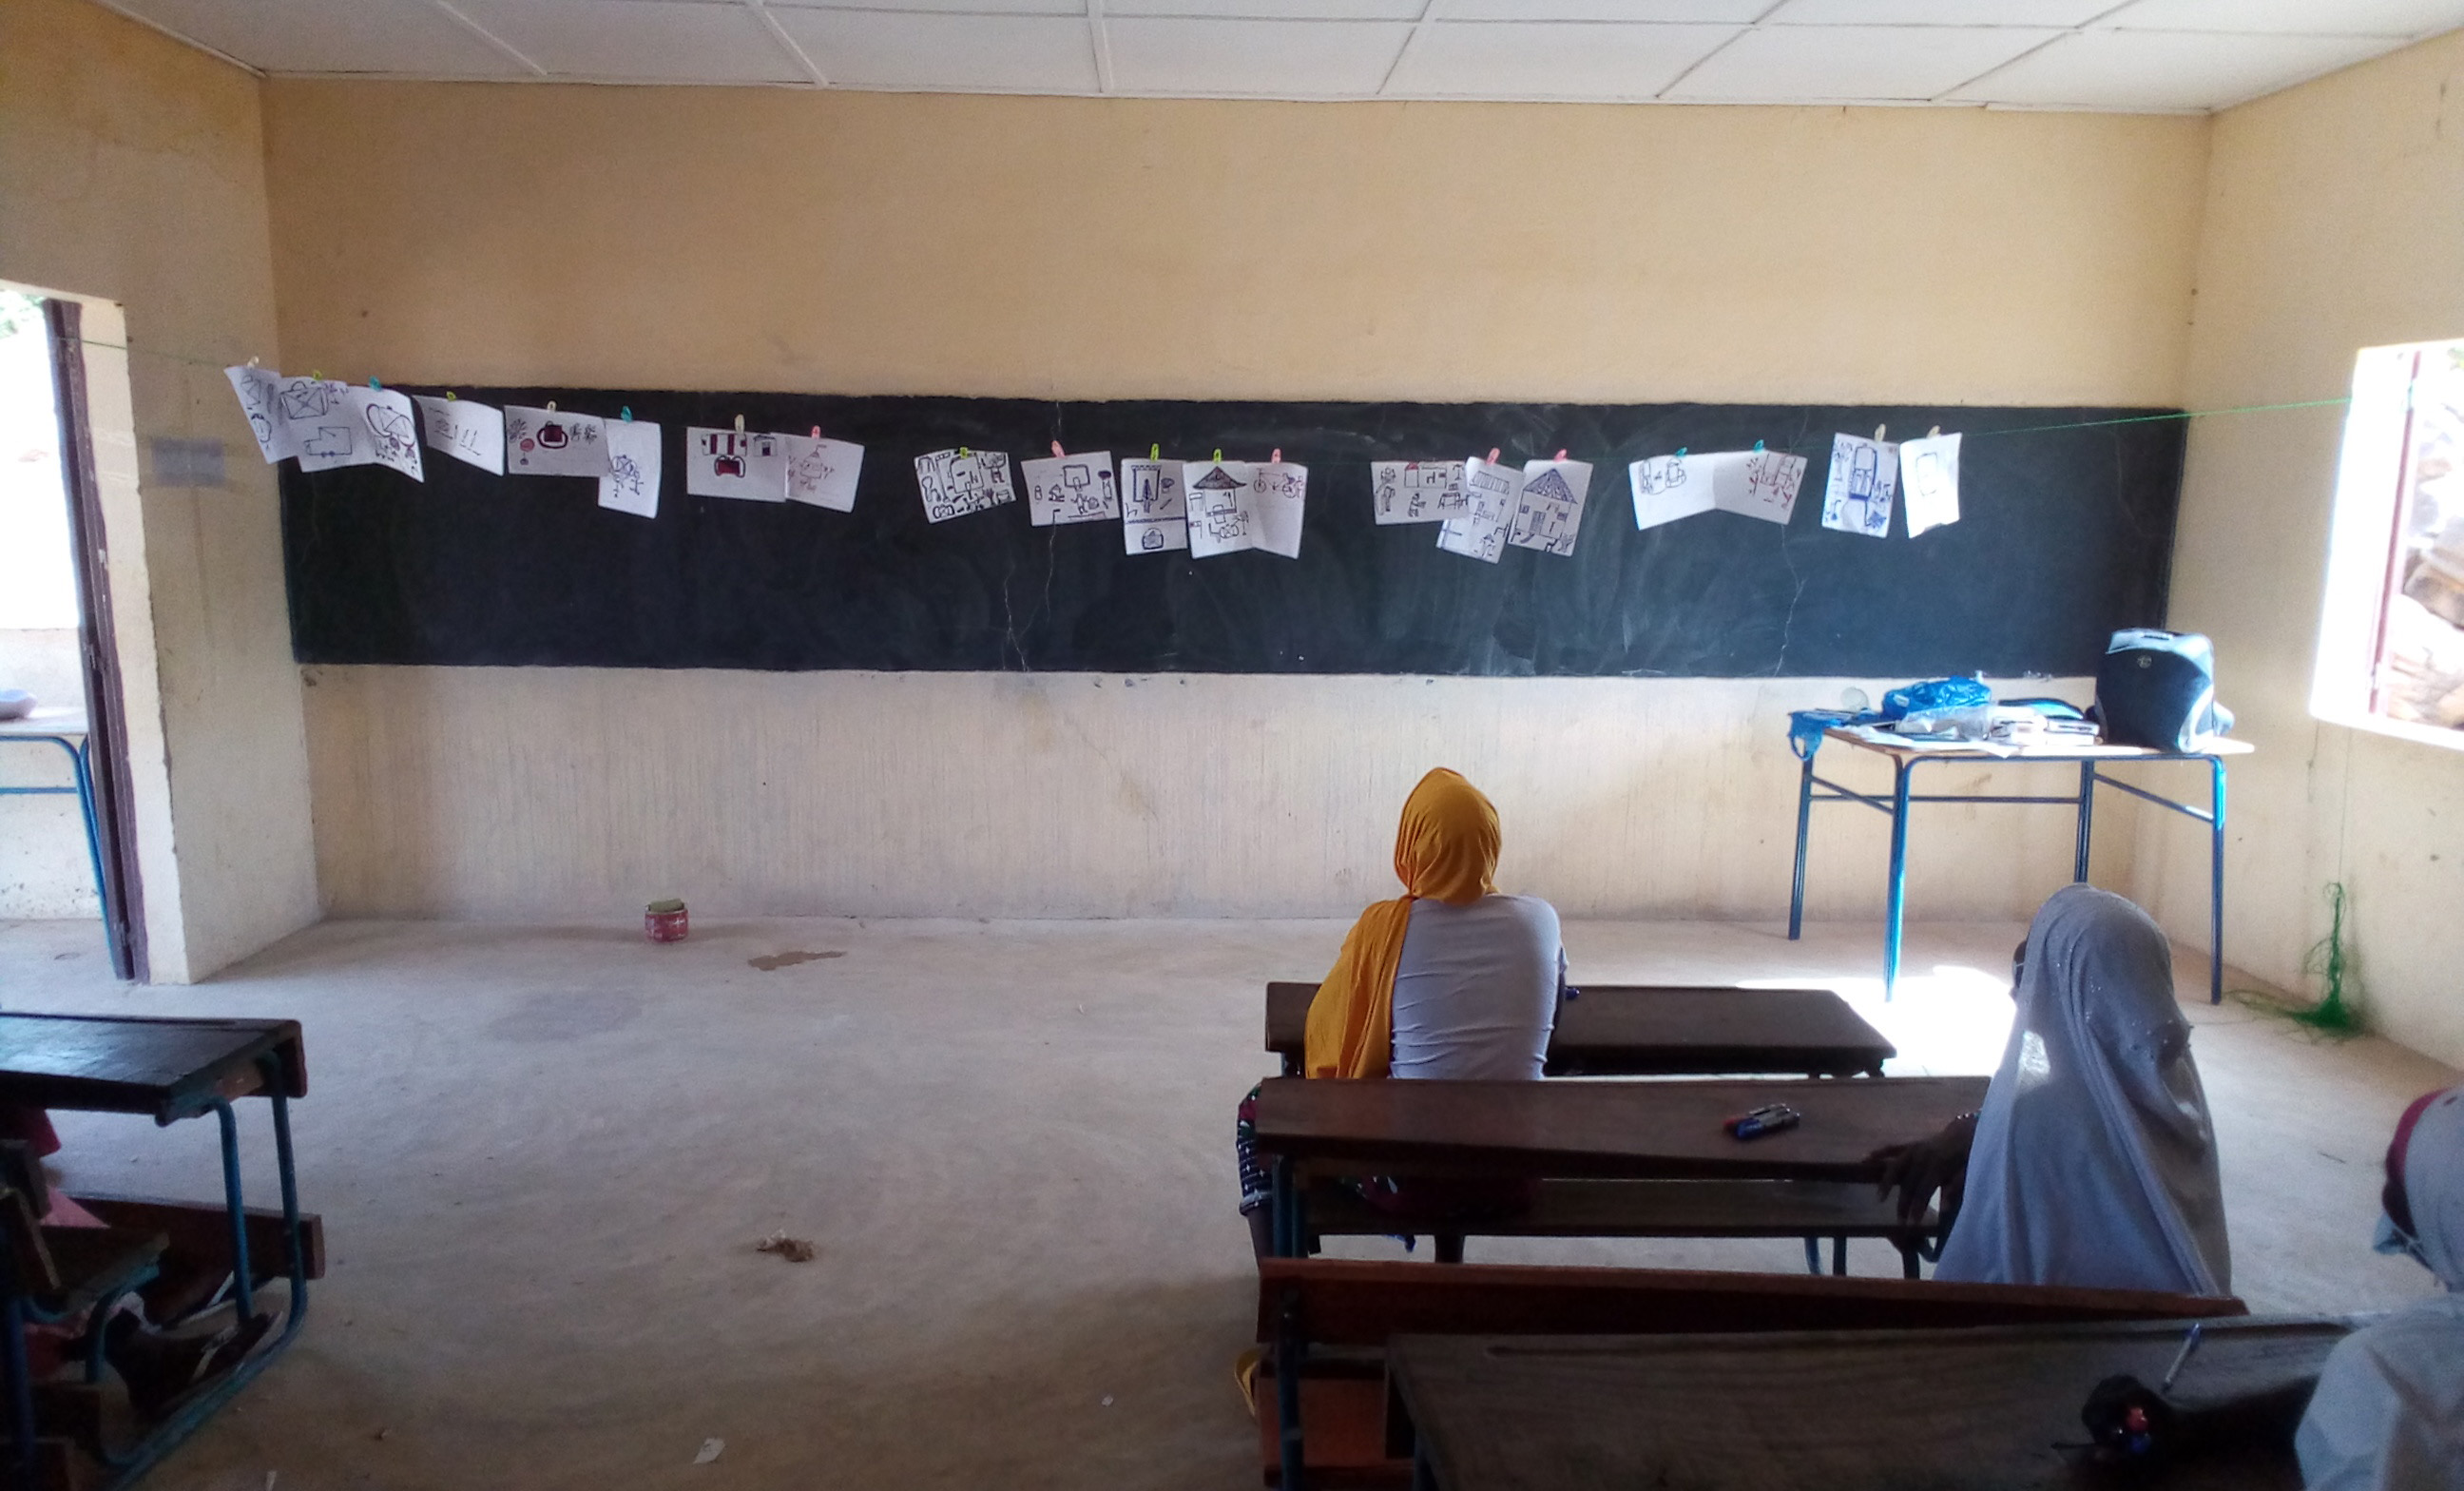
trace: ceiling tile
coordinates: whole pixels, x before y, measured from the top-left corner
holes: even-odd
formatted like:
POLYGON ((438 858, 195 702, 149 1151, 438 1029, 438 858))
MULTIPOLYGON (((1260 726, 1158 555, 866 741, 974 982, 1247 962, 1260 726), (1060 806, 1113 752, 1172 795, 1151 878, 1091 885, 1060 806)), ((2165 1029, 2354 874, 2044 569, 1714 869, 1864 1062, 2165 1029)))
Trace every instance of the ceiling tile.
POLYGON ((452 0, 458 11, 558 77, 598 79, 726 83, 802 82, 807 77, 749 9, 737 5, 695 3, 691 0, 452 0))
POLYGON ((1770 9, 1771 0, 1434 0, 1432 17, 1442 19, 1515 21, 1613 21, 1641 23, 1718 23, 1739 25, 1753 22, 1770 9))
POLYGON ((329 0, 252 0, 245 5, 224 0, 119 0, 125 8, 180 34, 272 73, 380 73, 424 77, 477 78, 528 76, 516 62, 423 0, 360 0, 344 6, 329 0))
POLYGON ((1387 89, 1388 96, 1429 98, 1500 97, 1552 100, 1650 99, 1694 63, 1738 33, 1738 27, 1723 25, 1527 24, 1441 24, 1426 29, 1408 47, 1387 89))
POLYGON ((2226 107, 2386 51, 2382 40, 2116 31, 2067 34, 2001 70, 1955 91, 1953 98, 1965 100, 2119 111, 2192 110, 2226 107))
POLYGON ((1665 93, 1670 100, 1778 101, 1929 100, 1948 91, 2061 33, 2050 30, 2018 28, 1890 27, 1776 27, 1748 33, 1708 58, 1665 93))
POLYGON ((1083 17, 1087 12, 1086 0, 764 0, 774 12, 796 9, 892 11, 1063 15, 1083 17))
POLYGON ((1423 0, 1102 0, 1105 16, 1168 16, 1334 20, 1417 20, 1422 14, 1423 0))
POLYGON ((1015 15, 961 15, 781 9, 772 11, 834 86, 935 90, 1092 94, 1100 92, 1089 26, 1084 18, 1015 15))
POLYGON ((2100 28, 2415 37, 2464 27, 2464 4, 2456 0, 2138 0, 2099 22, 2100 28))
POLYGON ((1343 21, 1317 22, 1146 18, 1107 19, 1116 89, 1126 92, 1310 98, 1375 95, 1413 28, 1405 23, 1343 21))
POLYGON ((1788 0, 1765 18, 1770 24, 1788 25, 2033 26, 2064 28, 2083 24, 2113 9, 2119 0, 1788 0))

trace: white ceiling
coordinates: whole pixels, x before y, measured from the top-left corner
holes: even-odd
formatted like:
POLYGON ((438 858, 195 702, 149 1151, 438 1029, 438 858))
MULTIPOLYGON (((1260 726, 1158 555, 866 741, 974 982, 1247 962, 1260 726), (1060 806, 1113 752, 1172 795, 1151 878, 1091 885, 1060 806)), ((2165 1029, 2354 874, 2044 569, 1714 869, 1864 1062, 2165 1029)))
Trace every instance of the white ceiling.
POLYGON ((268 74, 824 86, 867 89, 1137 96, 1994 105, 2122 111, 2202 111, 2230 105, 2464 25, 2464 0, 99 0, 186 40, 268 74))

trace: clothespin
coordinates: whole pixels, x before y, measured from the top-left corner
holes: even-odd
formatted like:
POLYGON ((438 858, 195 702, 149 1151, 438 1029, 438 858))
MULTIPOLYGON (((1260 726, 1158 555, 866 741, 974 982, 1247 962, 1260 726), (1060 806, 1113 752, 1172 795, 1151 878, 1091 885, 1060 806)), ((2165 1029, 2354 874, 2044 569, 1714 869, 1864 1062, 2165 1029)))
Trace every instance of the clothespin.
POLYGON ((253 369, 258 367, 259 364, 259 358, 253 356, 248 360, 247 367, 253 369))
POLYGON ((1568 451, 1564 448, 1560 448, 1552 458, 1556 462, 1565 462, 1568 458, 1568 451))
POLYGON ((1679 447, 1675 454, 1675 458, 1681 459, 1686 456, 1689 448, 1683 447, 1679 447))
POLYGON ((552 414, 557 412, 557 406, 555 400, 549 400, 545 406, 545 412, 552 414))
POLYGON ((447 401, 451 402, 456 400, 457 396, 453 390, 449 389, 444 396, 447 401))
POLYGON ((1499 448, 1492 448, 1486 458, 1488 463, 1495 464, 1500 460, 1501 452, 1499 448))
POLYGON ((312 381, 323 381, 321 377, 321 369, 312 368, 311 377, 312 381))
POLYGON ((1217 447, 1214 451, 1212 459, 1216 463, 1220 464, 1223 459, 1222 450, 1217 447))
POLYGON ((1275 448, 1271 451, 1270 457, 1270 463, 1281 463, 1282 459, 1282 453, 1280 448, 1275 448))
POLYGON ((620 411, 620 417, 623 422, 631 423, 633 418, 629 406, 623 406, 620 411))
POLYGON ((1757 439, 1754 443, 1753 452, 1758 454, 1765 452, 1765 441, 1761 439, 1757 439))
POLYGON ((1933 425, 1929 430, 1927 438, 1939 438, 1942 433, 1939 425, 1933 425))
POLYGON ((368 386, 371 390, 382 390, 382 385, 379 379, 373 376, 368 379, 368 386))
MULTIPOLYGON (((740 434, 745 432, 745 417, 739 413, 735 419, 735 432, 740 434)), ((553 411, 553 404, 549 408, 553 411)))
MULTIPOLYGON (((972 459, 972 452, 968 447, 960 446, 957 451, 957 455, 960 459, 972 459)), ((741 423, 739 419, 739 428, 741 423)))
POLYGON ((1062 442, 1056 439, 1050 442, 1051 455, 1056 458, 1062 457, 1066 455, 1062 442))
POLYGON ((1150 460, 1160 460, 1159 443, 1151 443, 1150 456, 1150 460))
POLYGON ((1878 425, 1873 437, 1877 443, 1884 442, 1886 438, 1886 425, 1878 425))

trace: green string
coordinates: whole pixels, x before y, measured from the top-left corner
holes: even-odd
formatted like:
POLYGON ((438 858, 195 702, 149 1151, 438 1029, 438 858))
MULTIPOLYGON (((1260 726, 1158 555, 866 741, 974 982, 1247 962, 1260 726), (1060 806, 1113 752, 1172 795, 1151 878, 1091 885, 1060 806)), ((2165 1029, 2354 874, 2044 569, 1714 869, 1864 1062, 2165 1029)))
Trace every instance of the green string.
POLYGON ((2329 882, 2325 892, 2331 910, 2330 931, 2305 956, 2303 973, 2320 977, 2323 992, 2320 1003, 2308 1009, 2290 1013, 2290 1019, 2330 1035, 2357 1035, 2362 1028, 2361 1018, 2346 996, 2348 974, 2344 931, 2346 890, 2341 882, 2329 882))

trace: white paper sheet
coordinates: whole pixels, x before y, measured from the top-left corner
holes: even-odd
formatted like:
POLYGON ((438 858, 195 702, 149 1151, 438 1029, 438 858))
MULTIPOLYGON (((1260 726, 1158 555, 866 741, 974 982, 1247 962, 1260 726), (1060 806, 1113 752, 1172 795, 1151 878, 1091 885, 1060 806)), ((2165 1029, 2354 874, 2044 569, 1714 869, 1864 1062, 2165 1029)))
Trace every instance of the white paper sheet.
POLYGON ((1650 457, 1631 463, 1629 469, 1637 528, 1646 529, 1711 510, 1715 506, 1716 467, 1729 456, 1676 455, 1650 457))
POLYGON ((1126 553, 1150 553, 1188 549, 1189 542, 1180 463, 1153 458, 1127 458, 1120 463, 1120 491, 1123 506, 1123 535, 1126 553))
POLYGON ((1469 507, 1463 489, 1463 461, 1380 461, 1372 463, 1375 522, 1380 524, 1441 522, 1466 514, 1469 507))
POLYGON ((1957 433, 1903 442, 1900 450, 1905 493, 1905 514, 1911 538, 1934 528, 1960 521, 1959 478, 1961 435, 1957 433))
POLYGON ((1732 491, 1732 483, 1725 478, 1719 485, 1716 505, 1722 509, 1785 525, 1791 519, 1809 462, 1805 456, 1769 450, 1745 453, 1741 486, 1732 491))
POLYGON ((1900 450, 1899 445, 1836 433, 1820 521, 1823 528, 1879 538, 1886 537, 1898 483, 1900 450))
POLYGON ((414 395, 427 446, 498 476, 505 475, 505 422, 501 410, 480 403, 425 395, 414 395))
POLYGON ((280 378, 276 385, 275 410, 279 421, 290 427, 290 443, 285 454, 297 455, 304 448, 308 426, 328 419, 341 411, 347 385, 338 381, 294 376, 280 378))
POLYGON ((1563 556, 1573 554, 1584 509, 1593 470, 1590 463, 1567 460, 1535 460, 1525 463, 1522 489, 1515 507, 1507 543, 1563 556))
POLYGON ((424 481, 414 410, 408 396, 397 391, 338 385, 339 392, 328 412, 305 423, 293 423, 300 437, 300 470, 309 473, 354 465, 382 464, 424 481))
POLYGON ((1469 510, 1463 517, 1446 520, 1441 526, 1438 541, 1441 549, 1494 564, 1501 558, 1524 482, 1523 472, 1508 465, 1474 458, 1465 462, 1464 485, 1469 510))
POLYGON ((1258 516, 1256 548, 1287 558, 1297 558, 1301 548, 1305 515, 1308 467, 1294 462, 1273 461, 1257 465, 1250 501, 1258 516))
POLYGON ((508 475, 603 477, 610 473, 603 420, 599 417, 519 406, 507 406, 504 410, 506 466, 508 475))
POLYGON ((692 496, 783 502, 787 500, 789 456, 786 436, 771 433, 688 426, 686 490, 692 496))
POLYGON ((601 507, 647 518, 656 518, 660 493, 663 442, 658 423, 622 419, 605 424, 605 446, 610 468, 609 475, 599 478, 598 502, 601 507))
POLYGON ((297 441, 280 409, 279 392, 282 378, 272 369, 247 366, 235 366, 225 368, 265 461, 270 464, 298 454, 297 441))
POLYGON ((928 522, 938 523, 1016 501, 1007 454, 998 452, 947 450, 917 457, 913 463, 928 522))
POLYGON ((842 512, 853 510, 865 450, 860 444, 815 435, 782 434, 788 457, 785 492, 786 500, 842 512))
POLYGON ((1030 523, 1037 526, 1117 519, 1121 512, 1111 454, 1107 451, 1026 460, 1021 463, 1026 483, 1030 523))
POLYGON ((1257 470, 1252 462, 1225 461, 1184 464, 1182 487, 1185 501, 1190 554, 1197 559, 1256 547, 1258 515, 1247 500, 1257 470))

